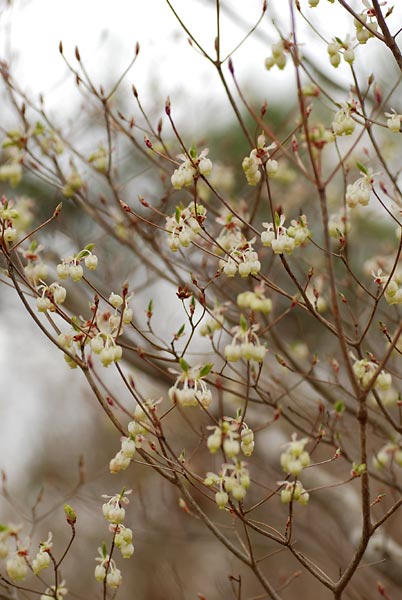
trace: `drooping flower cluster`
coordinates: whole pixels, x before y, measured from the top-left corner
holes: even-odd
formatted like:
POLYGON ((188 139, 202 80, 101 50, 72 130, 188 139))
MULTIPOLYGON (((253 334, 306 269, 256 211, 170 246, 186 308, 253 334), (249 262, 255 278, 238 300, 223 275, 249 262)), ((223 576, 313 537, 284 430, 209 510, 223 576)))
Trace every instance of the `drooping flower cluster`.
POLYGON ((374 15, 371 10, 369 6, 367 12, 363 12, 359 14, 360 20, 354 18, 354 24, 356 31, 356 38, 359 43, 363 45, 367 43, 368 39, 369 39, 375 35, 372 33, 377 31, 378 26, 377 22, 372 19, 374 15))
POLYGON ((182 154, 177 157, 183 161, 175 171, 171 177, 172 186, 176 189, 180 189, 192 185, 195 179, 197 179, 200 175, 207 176, 211 173, 213 166, 211 160, 207 158, 209 150, 205 149, 198 155, 193 147, 190 151, 189 156, 182 154))
POLYGON ((198 331, 201 336, 213 336, 214 332, 222 329, 224 321, 224 314, 226 307, 218 304, 210 313, 208 317, 203 324, 199 327, 198 331))
POLYGON ((353 108, 351 104, 347 103, 342 104, 341 108, 335 115, 334 120, 332 123, 332 128, 335 135, 338 136, 350 135, 354 132, 355 128, 355 121, 352 119, 351 114, 353 108))
POLYGON ((121 571, 117 568, 116 563, 107 553, 105 547, 105 552, 103 552, 103 547, 98 549, 100 556, 95 559, 99 564, 95 567, 94 576, 97 581, 102 582, 106 579, 106 583, 111 589, 115 589, 119 588, 122 582, 122 578, 121 571))
POLYGON ((71 171, 65 179, 65 182, 61 190, 63 195, 68 198, 72 198, 75 194, 83 188, 84 182, 76 167, 74 165, 71 171))
POLYGON ((25 579, 29 571, 28 564, 26 559, 28 552, 27 548, 21 548, 16 551, 10 554, 7 559, 6 564, 6 570, 8 575, 12 580, 16 581, 20 581, 25 579))
POLYGON ((360 171, 362 176, 353 183, 348 185, 346 191, 346 203, 349 208, 355 208, 358 204, 365 206, 369 204, 371 190, 374 179, 372 169, 365 169, 360 171))
POLYGON ((283 471, 289 474, 297 477, 303 469, 309 466, 311 461, 309 453, 305 449, 305 447, 308 442, 308 438, 297 439, 297 433, 292 434, 292 439, 289 443, 285 452, 281 454, 280 461, 283 471))
POLYGON ((230 494, 233 500, 239 501, 243 501, 250 486, 250 478, 246 463, 239 458, 240 450, 246 458, 252 455, 254 448, 254 433, 241 418, 240 411, 235 418, 228 417, 224 417, 217 426, 207 427, 213 431, 208 437, 207 442, 207 446, 212 455, 222 449, 226 460, 231 460, 231 463, 225 462, 218 475, 208 471, 204 484, 210 487, 214 486, 217 490, 215 494, 215 500, 217 505, 220 509, 224 509, 228 503, 230 494))
POLYGON ((290 226, 286 228, 284 225, 286 218, 284 214, 280 216, 275 212, 275 219, 276 231, 273 223, 263 223, 262 226, 268 229, 261 234, 261 241, 264 246, 271 247, 275 254, 286 254, 291 255, 295 248, 299 247, 307 241, 310 235, 306 216, 302 215, 296 220, 292 220, 290 226))
MULTIPOLYGON (((223 226, 218 235, 217 240, 217 252, 221 252, 223 250, 229 253, 234 249, 247 245, 247 239, 243 233, 242 228, 243 224, 242 221, 231 212, 224 207, 216 220, 218 224, 223 226)), ((247 223, 250 217, 250 216, 244 203, 240 203, 236 210, 237 213, 241 212, 241 218, 247 223)))
POLYGON ((255 292, 248 291, 238 294, 237 299, 237 304, 239 308, 243 309, 248 308, 256 312, 260 312, 264 314, 269 314, 272 310, 272 300, 266 297, 264 293, 264 289, 262 286, 258 286, 254 291, 255 292))
POLYGON ((256 332, 257 332, 259 327, 258 324, 254 324, 248 327, 247 322, 241 314, 240 321, 240 325, 233 328, 232 332, 234 336, 231 343, 224 348, 224 354, 227 361, 232 362, 236 362, 242 359, 249 361, 251 360, 259 363, 263 362, 267 349, 264 345, 261 344, 256 332))
POLYGON ((56 282, 54 282, 48 286, 43 284, 38 287, 38 291, 41 295, 37 297, 36 302, 37 310, 40 312, 55 311, 58 304, 63 304, 66 298, 67 293, 65 288, 56 282))
POLYGON ((339 66, 341 59, 341 55, 343 55, 343 60, 349 64, 353 64, 355 57, 353 48, 349 35, 344 42, 338 38, 336 38, 328 45, 327 50, 330 60, 331 65, 336 68, 339 66))
POLYGON ((64 579, 61 583, 56 586, 52 585, 46 589, 44 594, 41 595, 40 600, 49 600, 49 598, 53 598, 56 600, 63 600, 63 597, 67 595, 68 591, 65 585, 64 579))
POLYGON ((308 503, 310 496, 308 492, 304 488, 301 482, 298 479, 297 481, 291 482, 286 481, 284 482, 278 482, 278 484, 282 484, 284 486, 281 492, 281 500, 283 504, 288 504, 293 501, 297 501, 299 504, 304 505, 308 503))
POLYGON ((341 210, 340 212, 331 214, 329 218, 328 225, 328 231, 330 236, 336 238, 343 237, 346 233, 350 232, 351 227, 350 224, 350 219, 348 215, 348 210, 345 214, 345 211, 341 210))
POLYGON ((234 501, 242 502, 244 499, 250 486, 250 476, 245 462, 241 461, 235 461, 231 464, 223 464, 221 470, 218 475, 209 471, 203 483, 209 487, 213 487, 218 488, 215 494, 215 501, 219 509, 225 509, 229 501, 229 493, 234 501))
POLYGON ((144 409, 139 405, 136 406, 133 420, 129 422, 127 427, 129 435, 121 437, 121 448, 110 462, 109 467, 111 473, 117 473, 128 468, 138 448, 141 448, 148 432, 152 429, 152 423, 149 416, 156 411, 157 405, 161 400, 156 401, 146 400, 144 403, 144 409))
POLYGON ((243 422, 241 424, 241 417, 239 414, 235 419, 228 417, 224 417, 223 421, 217 426, 212 426, 208 428, 213 430, 207 440, 207 447, 212 454, 217 453, 221 448, 227 458, 234 458, 239 454, 241 450, 245 457, 249 457, 253 453, 255 444, 253 431, 243 422))
POLYGON ((260 272, 261 266, 257 252, 253 248, 252 244, 255 242, 255 237, 245 243, 232 248, 228 258, 219 260, 219 266, 223 273, 229 278, 234 277, 237 273, 244 278, 250 275, 256 275, 260 272))
POLYGON ((49 532, 48 538, 45 542, 41 542, 40 545, 39 551, 36 555, 32 562, 32 569, 35 575, 39 573, 50 565, 50 556, 49 552, 53 546, 52 541, 52 534, 53 533, 49 532))
POLYGON ((98 312, 96 316, 96 323, 97 333, 93 332, 90 342, 90 345, 93 352, 98 355, 103 366, 107 367, 114 362, 118 362, 122 356, 122 347, 117 344, 117 337, 123 333, 123 325, 130 324, 133 317, 133 311, 128 305, 130 297, 120 295, 112 292, 109 297, 109 302, 115 309, 112 314, 109 310, 102 312, 98 312))
MULTIPOLYGON (((369 385, 370 381, 378 369, 378 365, 374 362, 366 358, 365 359, 357 360, 351 355, 354 360, 353 367, 353 371, 360 384, 363 388, 369 385)), ((375 389, 383 391, 390 389, 392 384, 392 375, 382 370, 379 374, 375 382, 374 387, 375 389)))
POLYGON ((187 208, 180 206, 176 207, 175 215, 171 217, 166 217, 166 230, 169 234, 168 241, 169 248, 172 252, 176 252, 180 247, 188 247, 192 241, 194 241, 201 230, 201 225, 205 220, 207 211, 204 206, 191 202, 187 208))
POLYGON ((398 133, 401 131, 402 115, 402 114, 397 114, 395 110, 391 108, 391 113, 384 113, 387 118, 387 127, 394 133, 398 133))
POLYGON ((242 167, 248 183, 249 185, 253 186, 257 185, 261 178, 260 165, 264 165, 266 172, 268 176, 274 176, 278 169, 278 164, 276 160, 271 159, 269 151, 276 148, 275 142, 268 146, 265 145, 266 141, 265 137, 262 133, 257 140, 257 147, 252 150, 249 156, 244 158, 242 163, 242 167))
MULTIPOLYGON (((132 543, 132 530, 122 525, 125 515, 125 510, 123 504, 127 505, 129 501, 127 497, 132 490, 123 490, 121 493, 110 496, 103 495, 102 497, 108 499, 108 502, 104 503, 102 507, 103 516, 109 523, 109 528, 114 536, 114 544, 119 548, 123 558, 130 558, 134 552, 134 547, 132 543)), ((112 589, 116 589, 121 585, 122 579, 122 575, 115 562, 109 555, 105 543, 99 549, 99 556, 95 559, 99 564, 96 566, 94 574, 96 581, 103 582, 106 578, 106 584, 112 589)))
POLYGON ((26 231, 32 220, 32 215, 31 208, 32 202, 26 198, 21 198, 16 202, 9 200, 4 196, 3 196, 0 202, 0 234, 2 239, 9 244, 13 244, 17 239, 18 234, 26 231))
POLYGON ((400 444, 394 442, 390 442, 385 444, 373 458, 373 466, 379 470, 388 467, 393 463, 402 468, 402 449, 400 444))
POLYGON ((169 370, 178 376, 174 384, 169 390, 168 394, 170 401, 183 407, 191 407, 200 405, 205 408, 209 407, 212 400, 212 395, 203 379, 207 376, 212 368, 213 364, 208 364, 201 366, 190 367, 182 358, 179 363, 183 371, 179 374, 173 370, 169 370))
POLYGON ((57 265, 56 269, 59 279, 67 279, 69 276, 75 282, 80 281, 84 275, 84 271, 81 263, 83 262, 88 270, 96 270, 98 263, 98 257, 92 253, 94 246, 93 244, 88 244, 85 248, 76 255, 68 257, 62 259, 62 262, 57 265))
POLYGON ((391 305, 402 304, 402 268, 398 266, 395 270, 390 280, 388 275, 383 275, 381 269, 379 270, 377 274, 373 273, 374 278, 375 282, 382 285, 386 288, 384 294, 385 299, 387 303, 391 305))
POLYGON ((271 49, 272 54, 265 59, 265 69, 269 70, 276 65, 282 71, 286 65, 287 58, 285 52, 285 42, 281 39, 279 42, 272 44, 271 49))

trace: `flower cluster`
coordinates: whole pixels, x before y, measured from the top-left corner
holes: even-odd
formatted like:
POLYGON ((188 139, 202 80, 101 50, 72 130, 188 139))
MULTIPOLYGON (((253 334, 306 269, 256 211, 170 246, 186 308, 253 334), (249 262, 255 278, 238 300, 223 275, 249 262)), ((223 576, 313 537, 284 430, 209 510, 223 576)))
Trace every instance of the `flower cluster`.
POLYGON ((328 44, 327 50, 330 60, 331 65, 336 68, 339 66, 341 59, 341 49, 343 55, 344 61, 349 64, 353 64, 355 58, 354 51, 349 38, 347 38, 343 43, 338 37, 328 44))
POLYGON ((98 355, 103 366, 107 367, 114 362, 118 362, 122 356, 122 347, 118 345, 116 341, 118 336, 122 334, 124 324, 130 324, 133 317, 133 311, 128 305, 129 297, 125 296, 123 297, 113 292, 109 295, 109 302, 115 309, 113 313, 108 310, 102 312, 98 312, 96 316, 96 326, 97 332, 93 332, 90 342, 91 350, 98 355))
POLYGON ((325 285, 324 279, 320 276, 318 276, 310 281, 309 287, 306 290, 306 295, 308 299, 314 307, 317 312, 321 314, 325 312, 328 307, 328 303, 326 298, 324 297, 323 292, 325 285))
POLYGON ((265 296, 263 288, 259 287, 252 292, 248 290, 237 295, 237 305, 242 309, 248 308, 256 312, 260 312, 264 314, 269 314, 272 310, 272 300, 265 296))
POLYGON ((63 600, 63 597, 67 595, 68 591, 68 590, 65 586, 65 581, 60 582, 57 586, 53 585, 46 589, 44 594, 41 595, 40 600, 49 600, 49 598, 53 598, 56 600, 63 600))
POLYGON ((328 231, 330 236, 336 238, 342 237, 350 231, 350 220, 348 217, 348 212, 342 211, 330 215, 328 223, 328 231))
POLYGON ((297 501, 300 505, 306 505, 309 500, 309 494, 304 488, 300 481, 290 482, 278 482, 278 484, 282 484, 284 486, 281 492, 281 499, 282 503, 287 504, 293 501, 297 501))
POLYGON ((218 426, 212 426, 208 428, 213 430, 207 441, 207 447, 212 454, 216 453, 222 448, 224 453, 227 458, 234 458, 241 452, 247 457, 251 456, 254 450, 255 445, 253 432, 243 421, 242 425, 240 414, 235 420, 226 416, 218 426))
POLYGON ((193 147, 188 156, 182 154, 177 157, 183 161, 175 171, 171 177, 172 186, 176 189, 180 189, 192 185, 195 179, 197 179, 200 175, 207 176, 211 173, 213 166, 211 160, 207 158, 209 150, 205 149, 198 155, 193 147))
POLYGON ((43 284, 38 287, 38 291, 40 291, 41 295, 37 297, 36 302, 37 309, 39 312, 56 311, 56 305, 63 304, 66 298, 67 293, 65 288, 56 282, 54 282, 48 286, 43 284))
MULTIPOLYGON (((132 543, 132 530, 122 525, 125 515, 125 510, 122 504, 129 504, 127 496, 133 490, 123 490, 121 493, 110 496, 101 496, 109 500, 102 507, 103 516, 109 523, 110 530, 114 535, 114 544, 119 548, 123 558, 130 558, 134 552, 134 547, 132 543)), ((107 552, 105 544, 99 550, 99 556, 95 559, 99 564, 96 566, 94 574, 97 581, 102 582, 106 579, 106 583, 111 589, 116 589, 121 585, 122 579, 121 572, 117 567, 115 561, 111 558, 107 552)))
POLYGON ((181 247, 188 247, 201 231, 201 226, 206 217, 206 211, 205 207, 197 203, 191 202, 187 208, 180 206, 176 207, 175 215, 171 217, 166 217, 166 230, 169 234, 168 243, 169 248, 172 252, 176 252, 181 247))
POLYGON ((258 324, 254 324, 248 327, 246 321, 242 315, 240 318, 240 325, 233 328, 232 332, 234 336, 231 343, 224 348, 224 354, 227 361, 232 362, 236 362, 242 359, 242 358, 248 361, 252 360, 259 363, 263 362, 267 349, 264 345, 260 344, 259 338, 256 333, 259 327, 258 324))
POLYGON ((219 304, 210 312, 209 316, 203 324, 199 327, 198 331, 201 336, 212 336, 215 331, 221 330, 224 322, 224 317, 225 307, 219 304))
POLYGON ((365 206, 369 204, 371 190, 374 179, 372 169, 365 169, 360 171, 362 176, 353 183, 347 186, 345 199, 348 207, 353 208, 359 204, 365 206))
POLYGON ((292 441, 288 444, 285 452, 281 454, 280 461, 283 471, 289 474, 297 477, 303 469, 309 466, 311 461, 309 453, 305 449, 305 447, 308 442, 307 438, 297 440, 297 435, 295 432, 292 436, 292 441))
POLYGON ((74 166, 71 172, 65 179, 65 182, 61 190, 63 195, 68 198, 72 198, 76 193, 83 188, 84 182, 77 169, 74 166))
POLYGON ((125 510, 123 504, 127 505, 129 503, 129 499, 127 497, 131 492, 133 490, 123 490, 121 493, 110 496, 106 495, 102 495, 102 497, 108 500, 102 507, 102 512, 105 519, 110 523, 114 524, 118 524, 122 523, 125 517, 125 510))
POLYGON ((392 305, 395 304, 402 304, 402 268, 398 266, 395 270, 390 280, 388 275, 383 275, 380 268, 377 273, 372 272, 372 274, 376 283, 381 285, 386 286, 384 296, 388 304, 392 305))
POLYGON ((306 216, 302 215, 296 220, 292 220, 290 226, 286 228, 284 225, 286 218, 284 214, 280 216, 275 212, 275 219, 276 231, 273 223, 262 223, 263 227, 267 228, 267 231, 262 232, 261 237, 261 241, 264 246, 271 247, 275 254, 286 254, 290 255, 295 249, 307 241, 310 235, 306 216))
POLYGON ((91 154, 88 158, 88 162, 93 165, 96 170, 101 173, 105 173, 107 169, 108 161, 108 157, 107 152, 104 146, 100 144, 97 150, 91 154))
POLYGON ((283 70, 286 65, 285 43, 284 40, 280 40, 279 42, 272 44, 271 50, 272 54, 265 59, 265 66, 267 70, 269 70, 276 65, 279 69, 283 70))
POLYGON ((149 416, 156 411, 156 406, 160 401, 145 400, 144 405, 145 410, 139 405, 136 406, 133 420, 128 423, 128 436, 121 437, 121 448, 110 462, 109 467, 111 473, 117 473, 128 468, 138 448, 141 448, 147 434, 152 427, 152 423, 149 416))
POLYGON ((32 569, 35 575, 39 573, 50 565, 50 556, 49 552, 53 546, 52 541, 52 534, 53 533, 49 532, 48 538, 45 542, 41 542, 40 545, 39 551, 36 555, 32 562, 32 569))
POLYGON ((232 464, 223 464, 219 475, 209 471, 203 483, 209 487, 216 486, 218 489, 215 494, 215 501, 219 509, 225 509, 229 501, 229 493, 234 501, 242 502, 244 499, 250 486, 250 476, 246 464, 242 461, 236 461, 232 464))
POLYGON ((395 133, 399 133, 401 130, 402 114, 397 114, 395 110, 391 109, 391 113, 384 113, 387 118, 387 126, 391 131, 395 133))
POLYGON ((56 269, 59 279, 66 279, 70 276, 72 280, 76 282, 81 280, 84 274, 84 271, 81 262, 83 261, 88 270, 96 270, 98 263, 98 257, 92 253, 94 245, 89 243, 85 248, 76 255, 64 258, 61 263, 57 265, 56 269))
MULTIPOLYGON (((360 384, 363 388, 368 386, 378 367, 376 363, 367 359, 356 360, 352 354, 352 357, 355 361, 353 365, 353 371, 360 384)), ((375 389, 385 391, 391 388, 392 382, 392 375, 382 370, 377 377, 374 386, 375 389)))
MULTIPOLYGON (((179 373, 174 385, 169 390, 168 394, 170 401, 183 407, 190 407, 200 405, 205 408, 209 407, 212 400, 212 395, 203 378, 208 375, 213 365, 207 364, 201 367, 197 366, 192 368, 181 358, 180 363, 183 372, 179 373)), ((169 370, 173 373, 178 374, 173 370, 169 370)))
POLYGON ((6 570, 8 575, 12 580, 16 581, 25 579, 28 573, 28 564, 26 559, 27 553, 27 549, 21 549, 9 555, 6 562, 6 570))
POLYGON ((335 115, 334 120, 332 123, 332 128, 335 135, 338 136, 351 135, 354 131, 355 127, 355 123, 351 116, 351 113, 353 108, 351 104, 343 104, 340 109, 335 115))
POLYGON ((234 277, 237 273, 244 278, 249 276, 258 274, 261 268, 261 264, 257 253, 253 248, 252 244, 255 242, 255 237, 247 242, 232 249, 228 258, 226 259, 220 259, 219 266, 224 274, 229 278, 234 277))
POLYGON ((15 187, 21 182, 23 171, 22 166, 23 154, 22 150, 16 146, 7 145, 7 138, 2 145, 5 149, 5 153, 7 157, 7 161, 2 165, 0 167, 0 182, 8 182, 11 187, 15 187))
POLYGON ((257 185, 261 178, 261 172, 259 168, 260 165, 264 165, 268 176, 273 176, 277 173, 278 167, 277 161, 270 158, 269 151, 276 148, 275 142, 268 146, 265 145, 266 141, 265 137, 262 133, 257 140, 257 147, 252 150, 249 156, 244 158, 242 163, 242 167, 248 183, 249 185, 253 186, 257 185))
POLYGON ((402 467, 402 449, 400 445, 396 443, 390 442, 381 448, 377 454, 373 458, 373 466, 379 470, 385 467, 389 467, 391 463, 395 463, 400 467, 402 467))
POLYGON ((359 14, 359 18, 362 20, 354 19, 354 24, 356 31, 356 37, 357 41, 361 44, 366 44, 369 38, 374 37, 373 32, 377 32, 378 23, 372 20, 372 15, 369 9, 368 14, 364 12, 359 14))
POLYGON ((119 588, 122 582, 122 578, 121 571, 118 569, 114 560, 110 558, 109 554, 103 552, 103 548, 98 548, 100 556, 95 559, 99 564, 95 567, 94 576, 97 581, 102 582, 106 579, 106 583, 111 589, 115 589, 119 588))
POLYGON ((3 196, 0 202, 0 233, 2 238, 6 243, 11 244, 15 242, 19 233, 24 232, 30 224, 32 219, 31 206, 31 201, 26 198, 22 198, 15 202, 3 196))
MULTIPOLYGON (((218 235, 217 240, 218 252, 223 250, 229 253, 235 248, 246 246, 247 240, 242 231, 242 221, 231 212, 224 207, 222 210, 220 215, 216 218, 216 222, 223 226, 218 235)), ((243 220, 247 222, 249 218, 249 215, 246 206, 242 202, 237 209, 238 213, 240 209, 243 220)))

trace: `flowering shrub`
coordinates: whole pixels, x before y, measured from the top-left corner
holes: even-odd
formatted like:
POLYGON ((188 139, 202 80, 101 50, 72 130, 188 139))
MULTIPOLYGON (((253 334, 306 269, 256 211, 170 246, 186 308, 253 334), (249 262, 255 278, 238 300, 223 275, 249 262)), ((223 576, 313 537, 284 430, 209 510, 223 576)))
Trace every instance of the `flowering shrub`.
MULTIPOLYGON (((106 126, 92 134, 98 136, 91 153, 74 144, 43 108, 29 102, 3 61, 0 69, 20 125, 4 132, 0 181, 6 184, 0 206, 0 245, 4 283, 12 287, 30 317, 64 357, 66 368, 81 370, 92 394, 114 429, 114 450, 110 452, 107 485, 113 490, 121 477, 123 490, 108 497, 98 511, 107 523, 90 575, 99 598, 132 597, 137 590, 124 570, 124 559, 139 560, 141 541, 127 524, 128 511, 140 504, 139 471, 152 472, 175 494, 174 514, 205 528, 250 578, 228 572, 233 597, 286 598, 301 570, 312 591, 308 597, 361 597, 376 584, 379 597, 390 598, 378 578, 380 572, 391 592, 402 586, 400 534, 390 528, 401 504, 402 478, 401 404, 402 202, 399 153, 402 114, 397 93, 400 77, 382 81, 379 72, 366 77, 364 66, 370 43, 380 46, 402 74, 402 56, 392 22, 392 7, 377 1, 298 0, 262 2, 260 18, 235 50, 268 21, 274 23, 269 57, 260 56, 261 86, 269 94, 272 76, 279 71, 289 75, 289 116, 280 123, 267 103, 249 97, 236 66, 236 50, 223 58, 221 25, 226 21, 216 1, 217 36, 210 54, 167 1, 193 46, 216 68, 235 116, 238 132, 228 129, 227 149, 214 139, 190 145, 194 133, 182 127, 169 97, 157 128, 134 87, 134 118, 113 104, 121 81, 109 90, 95 86, 77 48, 74 63, 59 49, 83 94, 96 106, 106 126), (140 195, 117 164, 129 147, 148 164, 151 175, 140 195), (45 219, 39 198, 19 195, 20 188, 37 176, 53 186, 56 205, 45 219), (49 228, 63 233, 66 209, 72 212, 76 239, 45 235, 49 228), (328 521, 335 523, 337 543, 329 543, 328 521), (325 55, 325 66, 310 52, 309 44, 325 55), (288 16, 287 28, 275 17, 278 8, 288 16), (346 20, 348 31, 336 31, 339 14, 346 20), (241 149, 229 148, 239 131, 241 149), (133 488, 132 506, 128 507, 126 486, 133 488), (276 548, 286 558, 275 564, 276 548), (150 299, 149 284, 158 297, 150 299)), ((0 580, 11 597, 65 598, 85 595, 63 571, 78 551, 81 515, 67 504, 63 510, 72 535, 63 551, 54 531, 37 546, 25 523, 0 525, 0 580)), ((207 581, 198 598, 213 597, 215 591, 207 581)), ((217 575, 230 567, 216 560, 217 575)))

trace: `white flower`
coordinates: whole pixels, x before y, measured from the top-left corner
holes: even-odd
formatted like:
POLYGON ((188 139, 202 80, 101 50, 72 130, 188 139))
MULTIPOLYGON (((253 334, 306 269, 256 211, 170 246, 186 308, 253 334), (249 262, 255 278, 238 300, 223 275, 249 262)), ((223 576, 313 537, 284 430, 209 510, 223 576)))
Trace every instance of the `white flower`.
POLYGON ((114 589, 118 588, 121 584, 122 580, 122 576, 120 570, 113 566, 110 570, 106 577, 106 582, 109 587, 113 589, 114 589))
POLYGON ((6 569, 8 574, 11 579, 16 581, 25 579, 28 573, 28 567, 25 558, 17 553, 13 553, 7 560, 6 565, 6 569))
POLYGON ((392 113, 384 113, 387 118, 387 126, 391 131, 395 133, 399 133, 400 131, 402 119, 402 115, 397 113, 392 109, 392 113))
POLYGON ((96 270, 98 265, 98 260, 97 256, 93 254, 89 254, 84 258, 85 266, 90 270, 96 270))

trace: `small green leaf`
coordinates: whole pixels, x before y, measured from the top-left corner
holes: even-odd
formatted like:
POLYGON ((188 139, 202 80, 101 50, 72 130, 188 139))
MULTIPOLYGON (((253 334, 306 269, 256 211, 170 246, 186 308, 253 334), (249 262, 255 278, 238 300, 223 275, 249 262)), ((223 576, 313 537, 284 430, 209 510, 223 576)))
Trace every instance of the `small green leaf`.
POLYGON ((9 530, 9 527, 6 525, 0 524, 0 532, 4 532, 9 530))
POLYGON ((153 301, 151 298, 148 304, 147 312, 151 314, 153 313, 153 301))
POLYGON ((356 165, 360 172, 364 173, 366 175, 368 174, 368 170, 367 169, 363 164, 358 161, 357 160, 356 165))
POLYGON ((179 224, 181 215, 181 210, 177 205, 175 212, 175 218, 177 223, 179 224))
POLYGON ((190 149, 189 152, 190 155, 192 159, 195 159, 197 155, 197 152, 195 144, 193 144, 190 149))
POLYGON ((84 249, 90 252, 92 252, 94 248, 94 243, 89 243, 91 244, 86 245, 84 249))
POLYGON ((243 332, 246 332, 248 328, 248 325, 246 320, 244 316, 242 314, 240 317, 240 326, 243 332))
POLYGON ((180 366, 183 372, 187 373, 188 372, 190 367, 189 366, 187 362, 182 358, 180 358, 179 361, 180 366))
POLYGON ((108 553, 107 552, 107 547, 105 543, 102 543, 102 556, 105 560, 106 558, 108 553))
POLYGON ((182 336, 185 330, 185 325, 183 324, 179 329, 177 333, 176 332, 176 337, 178 337, 182 336))
POLYGON ((276 228, 277 227, 281 226, 280 225, 280 218, 279 214, 275 211, 274 217, 275 221, 276 228))
POLYGON ((213 366, 213 364, 211 363, 209 363, 205 365, 200 369, 199 375, 201 378, 207 376, 210 372, 213 366))
POLYGON ((334 404, 334 409, 338 414, 342 414, 344 412, 345 408, 344 402, 340 400, 334 404))

